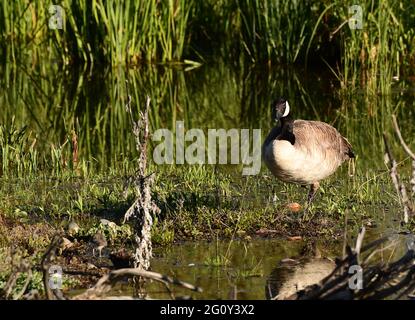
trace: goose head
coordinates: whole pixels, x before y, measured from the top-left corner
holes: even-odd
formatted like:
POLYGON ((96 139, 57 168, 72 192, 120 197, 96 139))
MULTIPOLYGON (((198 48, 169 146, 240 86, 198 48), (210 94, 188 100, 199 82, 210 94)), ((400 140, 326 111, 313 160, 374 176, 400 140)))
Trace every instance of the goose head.
POLYGON ((275 121, 279 121, 280 119, 288 116, 290 111, 290 107, 288 101, 283 98, 278 98, 280 99, 275 100, 272 105, 272 119, 275 121))

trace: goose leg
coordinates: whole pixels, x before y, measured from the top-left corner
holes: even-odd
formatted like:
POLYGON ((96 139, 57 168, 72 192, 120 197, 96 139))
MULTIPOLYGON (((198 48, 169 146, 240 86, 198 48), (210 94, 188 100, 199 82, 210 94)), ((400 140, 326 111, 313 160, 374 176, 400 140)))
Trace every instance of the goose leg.
POLYGON ((311 184, 310 189, 308 196, 308 207, 310 206, 316 194, 319 187, 319 182, 316 181, 311 184))
POLYGON ((314 198, 319 187, 319 183, 317 182, 315 182, 310 185, 310 190, 308 194, 308 199, 307 203, 303 216, 302 220, 308 220, 308 212, 309 214, 311 204, 314 198))

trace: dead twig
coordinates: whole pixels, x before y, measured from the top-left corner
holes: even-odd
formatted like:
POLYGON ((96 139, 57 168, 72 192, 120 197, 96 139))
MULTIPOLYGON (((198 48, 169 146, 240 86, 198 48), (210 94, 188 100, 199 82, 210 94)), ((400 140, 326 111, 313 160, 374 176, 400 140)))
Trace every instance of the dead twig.
MULTIPOLYGON (((202 292, 201 288, 180 280, 156 272, 148 271, 144 270, 140 268, 125 268, 112 271, 99 279, 95 286, 89 289, 83 293, 73 298, 76 299, 102 299, 106 293, 110 291, 117 282, 118 281, 126 277, 138 277, 152 280, 160 282, 165 285, 170 284, 177 285, 190 290, 197 292, 202 292)), ((168 291, 171 295, 171 291, 168 291)))
POLYGON ((400 178, 399 174, 397 170, 397 163, 392 154, 387 138, 384 132, 383 136, 385 147, 385 164, 389 167, 390 171, 390 175, 394 186, 400 200, 404 208, 404 215, 403 219, 404 223, 409 223, 409 216, 413 214, 412 204, 407 194, 406 188, 404 183, 400 182, 400 178))
MULTIPOLYGON (((309 286, 293 295, 289 299, 305 300, 314 299, 372 299, 399 298, 405 295, 409 297, 415 288, 415 252, 411 246, 402 257, 391 263, 384 263, 380 262, 374 265, 367 264, 374 252, 379 252, 385 250, 384 248, 377 248, 386 241, 391 240, 393 245, 397 246, 399 243, 396 238, 403 235, 395 234, 372 242, 365 246, 362 246, 363 238, 363 232, 361 231, 358 237, 355 250, 351 250, 348 246, 346 258, 339 262, 331 274, 317 284, 309 286), (358 288, 351 287, 350 282, 354 273, 349 273, 351 267, 358 266, 361 271, 362 287, 358 288), (359 264, 357 260, 358 250, 360 246, 360 254, 366 253, 370 257, 365 259, 363 263, 359 264), (375 250, 370 253, 369 250, 375 250)), ((413 237, 413 234, 405 235, 405 236, 413 237)), ((391 247, 388 243, 385 247, 391 247)))
POLYGON ((4 296, 5 299, 9 299, 10 297, 14 300, 19 300, 24 294, 32 278, 32 271, 29 264, 25 260, 21 260, 19 264, 15 268, 12 272, 7 281, 4 287, 1 291, 0 296, 4 296), (19 292, 15 294, 11 297, 19 277, 19 276, 25 272, 26 276, 25 282, 19 292))
POLYGON ((415 155, 405 142, 401 134, 401 132, 395 115, 392 115, 392 119, 394 128, 397 135, 399 139, 401 145, 405 151, 412 159, 413 160, 415 160, 415 155))
MULTIPOLYGON (((395 131, 398 137, 400 143, 406 153, 412 160, 412 179, 410 180, 410 184, 412 187, 412 194, 415 194, 415 154, 409 147, 405 142, 402 136, 397 120, 395 115, 392 115, 392 120, 394 128, 395 131)), ((405 206, 404 211, 405 209, 405 216, 409 216, 414 214, 414 209, 413 204, 409 199, 404 184, 401 184, 401 192, 404 199, 409 205, 405 206)))
POLYGON ((362 227, 357 237, 355 248, 355 252, 357 257, 358 263, 359 261, 359 257, 361 250, 364 237, 365 233, 365 227, 362 227))
POLYGON ((61 300, 65 299, 60 289, 58 288, 51 288, 50 283, 50 271, 51 263, 56 256, 56 252, 58 248, 62 245, 62 235, 56 234, 53 238, 50 245, 45 253, 42 258, 41 264, 41 268, 43 273, 43 281, 44 287, 46 294, 47 300, 57 300, 55 299, 61 300))
MULTIPOLYGON (((153 216, 160 212, 160 210, 152 198, 151 192, 151 188, 154 182, 155 174, 147 174, 147 150, 149 135, 149 122, 148 113, 150 105, 150 97, 147 97, 146 103, 144 111, 140 111, 138 121, 134 121, 131 105, 131 96, 128 94, 128 102, 126 106, 126 110, 130 117, 136 144, 136 149, 139 154, 138 167, 137 173, 133 182, 135 186, 136 199, 132 206, 126 212, 124 218, 124 223, 134 218, 134 235, 136 246, 134 257, 134 267, 139 269, 148 270, 150 266, 150 261, 152 254, 151 229, 153 222, 153 216)), ((138 278, 136 289, 138 294, 142 285, 140 278, 138 278)), ((128 81, 127 83, 127 91, 128 89, 128 81)))

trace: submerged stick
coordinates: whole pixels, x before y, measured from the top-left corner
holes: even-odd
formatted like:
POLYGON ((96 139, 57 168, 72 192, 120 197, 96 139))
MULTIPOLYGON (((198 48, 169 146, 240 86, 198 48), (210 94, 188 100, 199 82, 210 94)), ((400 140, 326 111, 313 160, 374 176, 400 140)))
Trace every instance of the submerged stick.
MULTIPOLYGON (((370 249, 375 251, 368 253, 370 257, 386 249, 378 247, 388 240, 392 240, 391 245, 397 246, 399 243, 395 237, 400 234, 394 234, 393 237, 384 237, 378 240, 372 242, 362 247, 363 232, 360 232, 356 245, 356 249, 352 250, 348 247, 346 258, 339 262, 330 275, 316 284, 307 287, 290 296, 288 299, 304 300, 315 299, 344 299, 348 300, 357 299, 370 299, 399 298, 405 295, 411 297, 415 288, 415 253, 412 247, 399 259, 391 263, 386 263, 381 262, 374 265, 367 265, 368 258, 362 263, 357 263, 357 259, 358 246, 361 254, 370 249), (361 268, 361 272, 360 276, 364 285, 359 288, 354 288, 350 286, 350 281, 356 279, 357 274, 349 272, 350 268, 357 265, 361 268)), ((390 247, 389 242, 387 247, 390 247)))
POLYGON ((202 292, 201 288, 175 278, 155 272, 151 271, 147 271, 135 268, 126 268, 122 269, 119 269, 112 272, 112 277, 117 278, 122 277, 127 275, 130 276, 138 276, 157 281, 164 282, 171 284, 180 286, 187 289, 197 292, 202 292))
POLYGON ((404 216, 403 220, 405 224, 409 222, 409 216, 412 212, 412 205, 407 195, 405 184, 400 182, 400 178, 397 169, 397 163, 392 154, 387 138, 384 132, 383 136, 385 147, 385 163, 390 169, 390 174, 392 181, 397 193, 400 200, 404 207, 404 216))
POLYGON ((139 277, 157 281, 166 284, 170 284, 177 285, 190 290, 197 292, 202 292, 201 288, 180 280, 156 272, 148 271, 144 270, 140 268, 125 268, 112 271, 99 279, 95 286, 89 289, 83 293, 74 297, 74 299, 101 299, 105 293, 109 292, 118 281, 125 277, 139 277))
POLYGON ((44 287, 46 294, 48 300, 54 300, 56 299, 61 300, 65 299, 62 293, 59 288, 54 289, 50 287, 50 279, 49 270, 51 262, 56 256, 56 250, 61 246, 62 242, 62 235, 56 234, 53 238, 50 245, 45 253, 42 258, 41 264, 41 268, 43 272, 43 281, 44 287))
POLYGON ((405 142, 401 134, 401 132, 395 115, 392 115, 392 119, 394 128, 397 135, 399 139, 400 143, 405 151, 412 159, 413 160, 415 160, 415 155, 405 142))

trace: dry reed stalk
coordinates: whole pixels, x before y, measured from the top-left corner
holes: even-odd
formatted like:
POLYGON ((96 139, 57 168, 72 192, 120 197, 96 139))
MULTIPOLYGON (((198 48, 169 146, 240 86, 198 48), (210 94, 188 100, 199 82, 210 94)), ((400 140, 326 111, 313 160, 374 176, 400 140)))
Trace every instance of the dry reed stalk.
MULTIPOLYGON (((134 218, 134 235, 136 246, 134 257, 134 267, 137 269, 148 270, 150 266, 150 260, 152 256, 152 251, 151 230, 153 222, 153 215, 157 214, 160 210, 156 204, 152 199, 151 192, 151 187, 154 182, 154 174, 147 175, 147 148, 149 136, 149 128, 148 111, 150 104, 150 99, 148 96, 144 111, 139 113, 139 121, 134 121, 131 108, 131 97, 128 95, 128 103, 126 106, 127 113, 129 113, 133 127, 133 132, 135 137, 136 147, 139 154, 138 165, 138 169, 136 175, 133 180, 135 187, 136 199, 132 206, 126 212, 124 218, 124 223, 134 218)), ((137 292, 139 292, 142 286, 143 278, 139 277, 137 284, 137 292)))

